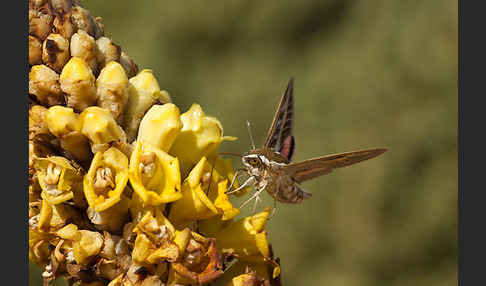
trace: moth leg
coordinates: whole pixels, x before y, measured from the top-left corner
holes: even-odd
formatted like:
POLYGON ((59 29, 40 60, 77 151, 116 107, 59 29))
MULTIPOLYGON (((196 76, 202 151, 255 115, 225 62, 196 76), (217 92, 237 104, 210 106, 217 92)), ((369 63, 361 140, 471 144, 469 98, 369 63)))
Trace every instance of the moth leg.
POLYGON ((239 191, 247 186, 247 185, 252 184, 256 181, 255 177, 252 176, 248 178, 244 183, 234 190, 233 191, 225 192, 225 194, 230 195, 228 194, 232 194, 239 191))
POLYGON ((260 195, 265 189, 266 187, 266 183, 264 186, 259 189, 247 200, 239 207, 241 209, 248 203, 253 199, 254 199, 260 195))
POLYGON ((256 208, 259 201, 261 201, 260 196, 256 196, 255 199, 253 208, 252 213, 255 214, 256 208))
POLYGON ((244 169, 238 169, 235 173, 231 183, 229 187, 228 186, 228 190, 232 190, 230 189, 232 188, 234 184, 237 179, 237 178, 241 173, 243 171, 247 171, 244 169))
POLYGON ((278 200, 274 199, 274 205, 270 215, 268 219, 271 219, 273 217, 276 212, 277 208, 277 201, 278 200))

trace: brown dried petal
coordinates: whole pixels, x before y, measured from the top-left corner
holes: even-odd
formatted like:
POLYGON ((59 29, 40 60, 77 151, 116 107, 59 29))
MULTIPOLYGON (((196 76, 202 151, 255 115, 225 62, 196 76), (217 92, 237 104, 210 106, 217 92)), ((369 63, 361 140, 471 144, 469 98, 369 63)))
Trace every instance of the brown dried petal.
POLYGON ((44 40, 43 45, 42 59, 44 63, 55 71, 60 72, 70 57, 69 46, 69 41, 59 34, 49 34, 49 36, 44 40))
MULTIPOLYGON (((53 32, 59 34, 65 38, 69 40, 73 34, 74 32, 74 27, 71 21, 71 13, 69 12, 66 12, 62 13, 57 13, 54 19, 53 23, 54 29, 53 27, 53 32)), ((68 1, 62 1, 65 2, 70 2, 68 1)))
POLYGON ((29 64, 32 65, 41 64, 42 47, 42 43, 39 39, 34 36, 29 35, 29 64))
POLYGON ((71 20, 74 25, 75 29, 75 31, 82 30, 86 31, 86 32, 92 36, 94 36, 95 23, 94 23, 89 11, 79 6, 74 6, 71 10, 71 20))
POLYGON ((78 32, 74 34, 71 38, 70 48, 71 56, 80 58, 84 60, 90 67, 94 74, 97 74, 97 65, 96 50, 96 46, 95 39, 91 36, 84 30, 78 30, 78 32))
POLYGON ((43 40, 48 36, 51 31, 53 19, 52 13, 50 7, 47 2, 40 5, 32 5, 37 7, 29 8, 29 34, 34 36, 41 40, 43 40))
POLYGON ((37 99, 41 104, 49 106, 63 104, 64 102, 64 97, 61 90, 59 79, 59 75, 52 69, 45 65, 36 65, 31 68, 29 75, 29 94, 35 95, 37 99))

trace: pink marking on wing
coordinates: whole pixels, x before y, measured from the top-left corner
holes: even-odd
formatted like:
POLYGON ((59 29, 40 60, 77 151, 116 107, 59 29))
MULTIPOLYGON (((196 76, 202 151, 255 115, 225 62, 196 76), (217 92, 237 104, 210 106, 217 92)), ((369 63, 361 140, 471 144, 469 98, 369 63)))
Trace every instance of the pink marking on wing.
POLYGON ((291 161, 294 151, 295 145, 295 141, 294 136, 290 135, 284 140, 284 141, 281 148, 280 147, 279 153, 289 161, 291 161))

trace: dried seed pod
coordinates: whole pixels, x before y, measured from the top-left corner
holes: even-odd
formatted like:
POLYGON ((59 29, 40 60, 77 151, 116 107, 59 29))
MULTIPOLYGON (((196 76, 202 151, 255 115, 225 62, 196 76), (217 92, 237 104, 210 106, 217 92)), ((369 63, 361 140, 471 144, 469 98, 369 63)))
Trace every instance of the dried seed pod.
POLYGON ((29 94, 33 94, 36 98, 41 104, 49 106, 56 105, 64 103, 64 97, 61 88, 59 77, 57 73, 45 65, 36 65, 31 68, 29 75, 29 94))
POLYGON ((180 118, 180 113, 178 107, 171 103, 161 105, 153 105, 144 116, 140 123, 137 139, 138 141, 152 145, 166 152, 168 152, 183 126, 182 122, 180 118))
POLYGON ((61 71, 68 60, 70 56, 69 47, 69 41, 65 38, 59 34, 49 34, 43 43, 42 59, 45 64, 57 72, 61 71))
MULTIPOLYGON (((55 13, 55 17, 53 23, 53 32, 59 34, 68 40, 70 39, 74 32, 74 27, 71 21, 71 13, 69 12, 62 12, 60 13, 55 13)), ((70 2, 68 1, 60 1, 63 2, 70 2)))
POLYGON ((61 85, 61 89, 67 94, 66 98, 68 106, 80 111, 96 103, 96 97, 95 78, 89 66, 82 58, 72 57, 62 70, 59 81, 61 85))
POLYGON ((125 70, 128 77, 129 78, 133 77, 134 76, 138 73, 138 67, 135 63, 126 53, 122 51, 120 57, 120 64, 122 65, 125 70))
POLYGON ((41 41, 45 39, 49 34, 51 32, 53 19, 52 13, 50 7, 48 3, 37 3, 37 5, 32 5, 29 10, 29 34, 34 36, 41 40, 41 41))
POLYGON ((98 100, 97 105, 110 111, 116 120, 120 122, 120 117, 126 106, 128 99, 128 79, 122 66, 117 62, 111 61, 102 69, 96 81, 97 93, 98 100))
POLYGON ((96 55, 98 63, 100 68, 102 68, 108 63, 112 61, 116 61, 119 62, 120 60, 121 50, 120 46, 117 45, 112 42, 112 40, 106 37, 101 37, 96 40, 96 55))
POLYGON ((71 56, 80 58, 84 60, 90 67, 93 73, 97 73, 97 69, 96 48, 95 39, 91 36, 84 30, 78 30, 78 32, 74 34, 71 38, 70 48, 71 56))
POLYGON ((41 64, 42 48, 42 43, 39 39, 34 36, 29 35, 29 63, 30 65, 34 65, 41 64))
POLYGON ((124 115, 124 121, 123 125, 126 131, 129 142, 132 142, 136 137, 140 122, 142 118, 147 111, 158 99, 161 93, 159 85, 151 70, 145 69, 135 76, 129 79, 129 96, 128 105, 124 115))
POLYGON ((71 20, 74 25, 75 29, 75 31, 82 30, 86 31, 86 32, 92 36, 95 36, 94 32, 95 26, 95 24, 88 10, 85 9, 80 6, 74 6, 71 10, 71 20))

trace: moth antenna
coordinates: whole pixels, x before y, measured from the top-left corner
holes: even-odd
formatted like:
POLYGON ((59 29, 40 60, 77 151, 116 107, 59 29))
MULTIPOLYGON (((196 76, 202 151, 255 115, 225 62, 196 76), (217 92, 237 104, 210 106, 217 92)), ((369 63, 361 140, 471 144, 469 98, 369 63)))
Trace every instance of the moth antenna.
POLYGON ((247 126, 250 139, 252 145, 252 149, 254 150, 256 149, 254 141, 251 130, 251 126, 249 121, 247 121, 247 126))
POLYGON ((229 155, 234 156, 241 157, 244 155, 230 152, 219 152, 218 155, 229 155))

